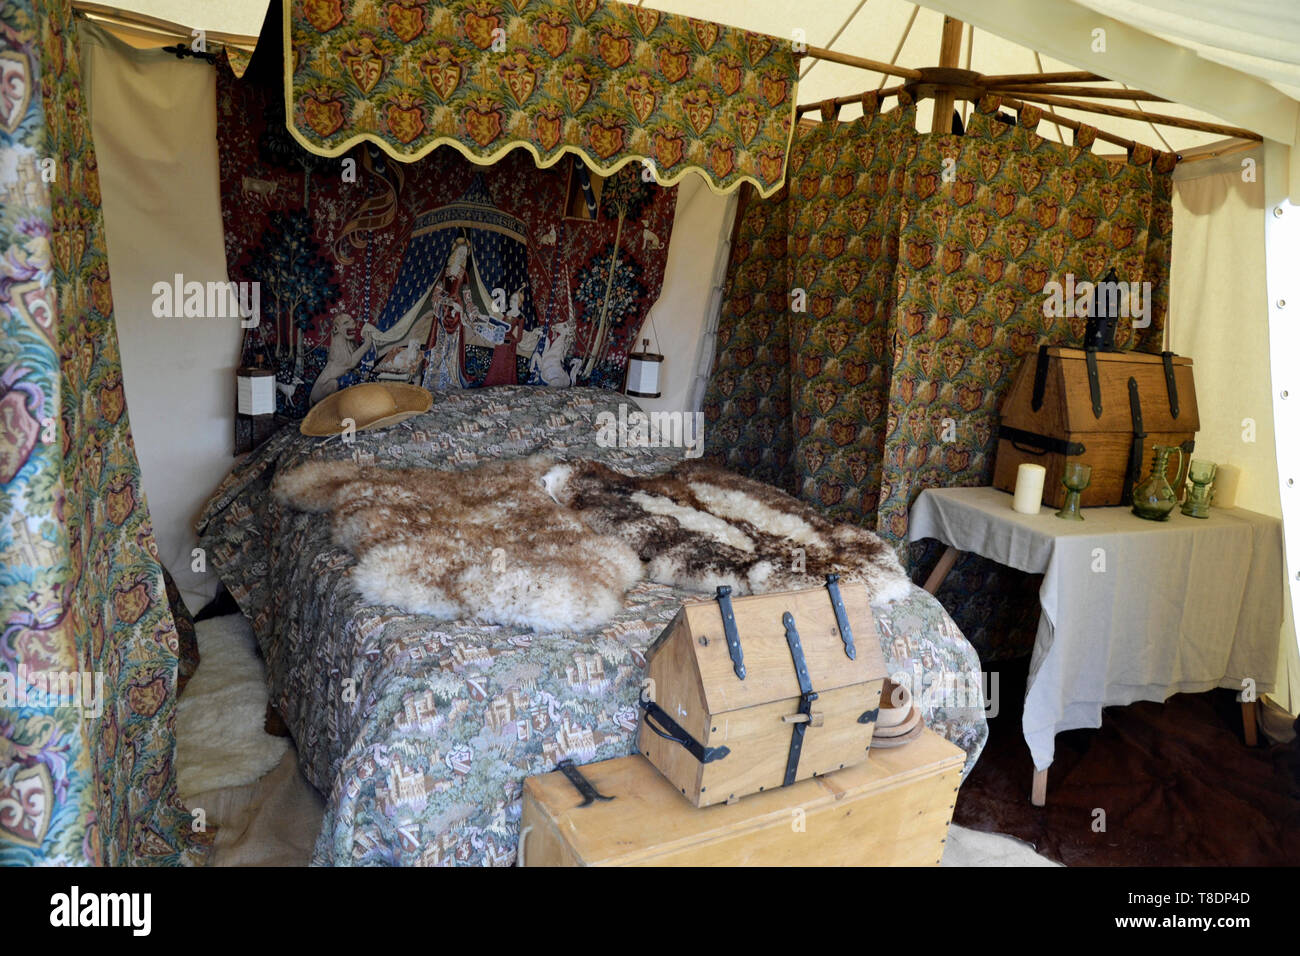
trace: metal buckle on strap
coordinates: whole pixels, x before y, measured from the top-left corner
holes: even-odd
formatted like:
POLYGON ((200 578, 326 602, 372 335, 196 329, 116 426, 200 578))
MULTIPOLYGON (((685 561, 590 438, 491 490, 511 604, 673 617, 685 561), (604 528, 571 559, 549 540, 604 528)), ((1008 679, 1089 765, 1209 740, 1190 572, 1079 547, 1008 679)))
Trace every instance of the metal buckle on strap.
POLYGON ((732 662, 734 671, 739 679, 744 680, 746 676, 746 670, 743 659, 743 652, 737 631, 733 609, 730 596, 731 590, 730 586, 718 586, 715 598, 720 608, 725 639, 732 662))
POLYGON ((856 659, 856 650, 852 631, 838 585, 839 575, 833 573, 827 575, 825 585, 830 597, 840 635, 844 645, 846 656, 852 660, 856 659))
POLYGON ((800 639, 792 614, 787 611, 783 615, 786 636, 795 668, 801 694, 797 722, 793 723, 792 735, 783 786, 788 786, 795 781, 803 742, 809 724, 813 723, 812 705, 818 698, 818 694, 813 691, 800 639))

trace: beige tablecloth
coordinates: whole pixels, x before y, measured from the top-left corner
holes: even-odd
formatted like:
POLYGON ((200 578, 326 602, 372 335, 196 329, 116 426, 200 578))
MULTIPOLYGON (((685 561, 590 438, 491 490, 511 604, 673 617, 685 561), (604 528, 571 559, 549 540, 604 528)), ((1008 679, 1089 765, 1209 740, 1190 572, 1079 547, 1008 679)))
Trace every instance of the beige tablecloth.
POLYGON ((1166 523, 1142 520, 1123 507, 1085 509, 1083 522, 1062 521, 1049 507, 1032 516, 1011 510, 1012 495, 988 487, 924 490, 911 509, 909 539, 929 538, 1024 571, 1044 574, 1040 595, 1042 611, 1032 657, 1022 727, 1037 770, 1051 765, 1056 732, 1101 725, 1101 708, 1221 687, 1243 690, 1243 680, 1253 680, 1256 693, 1272 691, 1277 667, 1283 609, 1283 538, 1280 520, 1241 509, 1213 509, 1206 520, 1175 513, 1166 523))

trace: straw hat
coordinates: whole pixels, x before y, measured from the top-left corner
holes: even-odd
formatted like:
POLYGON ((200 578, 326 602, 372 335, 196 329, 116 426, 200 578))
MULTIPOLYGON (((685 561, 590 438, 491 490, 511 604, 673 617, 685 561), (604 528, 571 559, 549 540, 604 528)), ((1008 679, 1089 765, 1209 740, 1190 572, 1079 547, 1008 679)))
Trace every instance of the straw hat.
POLYGON ((413 415, 425 412, 431 408, 432 398, 431 393, 419 386, 386 382, 375 382, 355 385, 333 393, 314 405, 300 424, 301 434, 313 437, 325 437, 340 434, 345 430, 345 419, 352 419, 357 431, 386 427, 397 423, 413 415))

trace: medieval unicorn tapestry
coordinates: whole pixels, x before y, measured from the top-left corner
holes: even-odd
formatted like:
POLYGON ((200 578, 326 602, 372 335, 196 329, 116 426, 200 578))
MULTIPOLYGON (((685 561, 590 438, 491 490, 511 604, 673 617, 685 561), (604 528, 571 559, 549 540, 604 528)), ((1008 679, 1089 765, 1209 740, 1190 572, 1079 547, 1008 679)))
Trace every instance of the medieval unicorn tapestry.
POLYGON ((244 334, 243 362, 276 369, 279 413, 297 418, 330 393, 357 382, 383 380, 419 384, 431 390, 510 384, 620 388, 634 338, 661 290, 675 208, 675 188, 660 187, 633 165, 603 178, 572 157, 541 170, 526 151, 513 151, 491 166, 475 165, 453 149, 437 149, 416 163, 397 162, 372 145, 360 144, 341 158, 324 158, 300 148, 285 128, 278 59, 259 50, 242 80, 221 69, 217 86, 223 217, 229 274, 234 283, 257 283, 259 321, 244 334))

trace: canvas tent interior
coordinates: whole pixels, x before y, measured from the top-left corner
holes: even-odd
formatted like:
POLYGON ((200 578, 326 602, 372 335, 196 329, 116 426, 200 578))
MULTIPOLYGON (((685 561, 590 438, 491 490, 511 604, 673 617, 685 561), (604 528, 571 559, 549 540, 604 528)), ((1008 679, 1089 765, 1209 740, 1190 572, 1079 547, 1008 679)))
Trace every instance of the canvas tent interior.
MULTIPOLYGON (((1271 255, 1287 260, 1286 218, 1262 214, 1286 200, 1296 131, 1300 77, 1295 48, 1295 13, 1280 7, 1262 23, 1230 5, 1178 5, 1181 16, 1159 3, 1070 2, 912 3, 901 0, 836 0, 797 13, 781 2, 749 2, 742 13, 723 0, 666 0, 659 8, 730 23, 885 64, 915 67, 937 62, 945 13, 963 19, 959 66, 992 76, 1093 69, 1115 80, 1097 89, 1142 89, 1169 101, 1156 103, 1120 98, 1092 102, 1261 131, 1265 143, 1054 106, 1047 108, 1074 121, 1094 122, 1107 132, 1183 155, 1175 177, 1175 223, 1168 348, 1198 357, 1198 385, 1206 396, 1199 448, 1243 468, 1242 506, 1281 515, 1288 449, 1274 437, 1286 433, 1285 368, 1277 365, 1289 331, 1279 323, 1288 270, 1266 272, 1263 224, 1268 224, 1271 255), (1254 441, 1243 441, 1243 422, 1254 422, 1254 441), (1098 28, 1106 29, 1103 51, 1096 50, 1098 28)), ((212 138, 199 132, 214 125, 211 73, 179 60, 154 60, 134 75, 105 77, 93 102, 96 142, 125 159, 141 155, 142 136, 154 137, 153 155, 174 157, 151 176, 134 166, 128 179, 105 188, 127 392, 161 554, 196 607, 216 589, 211 573, 190 571, 191 519, 226 463, 238 329, 160 327, 148 308, 147 283, 126 281, 136 263, 174 262, 177 273, 225 278, 212 138), (132 107, 142 98, 191 117, 187 126, 164 128, 132 107), (169 226, 159 210, 183 210, 169 226), (160 76, 171 102, 158 102, 160 76)), ((712 356, 711 322, 716 322, 736 199, 713 193, 693 176, 682 184, 664 288, 652 313, 667 353, 663 396, 650 407, 699 407, 712 356)), ((139 0, 126 9, 251 45, 261 29, 266 4, 139 0)), ((901 78, 830 60, 808 59, 800 65, 800 105, 895 85, 901 78)), ((132 28, 105 14, 124 40, 147 48, 175 40, 132 28)), ((1290 654, 1290 679, 1278 682, 1282 703, 1300 702, 1300 659, 1290 654)), ((934 100, 918 102, 917 127, 931 129, 934 100)), ((1048 118, 1041 128, 1064 143, 1072 132, 1048 118)), ((1287 553, 1292 567, 1300 562, 1291 533, 1287 553)), ((861 112, 851 102, 839 112, 843 120, 861 112)), ((957 101, 958 111, 969 118, 970 101, 957 101)))
MULTIPOLYGON (((1166 348, 1196 357, 1202 419, 1196 446, 1204 455, 1243 469, 1237 504, 1286 520, 1289 596, 1300 586, 1300 508, 1291 474, 1300 474, 1300 451, 1285 437, 1300 434, 1300 382, 1282 356, 1298 354, 1300 334, 1282 321, 1300 300, 1293 264, 1300 252, 1300 214, 1289 198, 1300 193, 1300 14, 1279 6, 1266 20, 1252 14, 1254 3, 1174 3, 1170 0, 929 0, 822 0, 805 11, 776 0, 660 0, 651 6, 806 42, 810 46, 905 69, 937 63, 947 14, 966 23, 958 47, 958 66, 989 76, 1092 70, 1113 80, 1100 87, 1144 91, 1167 102, 1117 97, 1100 102, 1256 132, 1263 142, 1047 104, 1061 118, 1095 124, 1114 137, 1177 153, 1183 158, 1175 174, 1173 259, 1166 348)), ((92 19, 137 51, 99 55, 104 38, 87 32, 83 49, 86 92, 100 164, 117 333, 121 344, 124 389, 161 561, 173 572, 192 611, 217 592, 215 575, 193 556, 195 516, 231 462, 235 377, 242 333, 234 323, 167 323, 153 317, 151 290, 159 274, 225 281, 227 275, 215 130, 218 125, 213 70, 151 49, 178 39, 149 29, 148 19, 207 31, 213 40, 248 49, 262 29, 266 0, 130 0, 114 9, 79 3, 92 19)), ((690 176, 680 186, 662 291, 652 313, 664 365, 663 397, 648 406, 699 408, 710 368, 737 202, 690 176)), ((798 102, 806 105, 892 86, 902 78, 827 58, 807 58, 801 63, 798 102)), ((1300 656, 1290 612, 1279 637, 1286 652, 1275 696, 1294 714, 1300 707, 1300 656)), ((1071 130, 1046 117, 1039 131, 1068 143, 1071 130)), ((918 103, 917 128, 932 129, 933 98, 918 103)), ((957 111, 968 118, 971 104, 958 99, 957 111)), ((849 103, 839 116, 851 119, 858 107, 849 103)))

